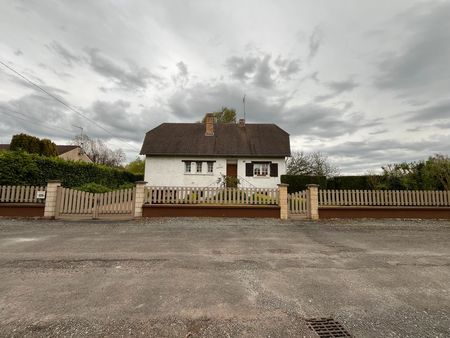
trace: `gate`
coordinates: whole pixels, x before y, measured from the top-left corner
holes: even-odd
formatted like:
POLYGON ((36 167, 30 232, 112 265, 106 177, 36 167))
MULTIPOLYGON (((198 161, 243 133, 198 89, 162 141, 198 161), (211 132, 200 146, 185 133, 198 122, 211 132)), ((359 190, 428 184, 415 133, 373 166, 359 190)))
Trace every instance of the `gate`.
POLYGON ((135 188, 119 190, 105 193, 90 193, 62 187, 58 187, 56 205, 56 218, 90 218, 94 219, 105 218, 132 218, 133 216, 135 193, 135 188))
POLYGON ((308 196, 309 192, 310 191, 307 190, 303 191, 297 192, 290 194, 288 194, 288 202, 289 216, 292 218, 306 218, 308 215, 308 207, 309 209, 308 202, 308 196))

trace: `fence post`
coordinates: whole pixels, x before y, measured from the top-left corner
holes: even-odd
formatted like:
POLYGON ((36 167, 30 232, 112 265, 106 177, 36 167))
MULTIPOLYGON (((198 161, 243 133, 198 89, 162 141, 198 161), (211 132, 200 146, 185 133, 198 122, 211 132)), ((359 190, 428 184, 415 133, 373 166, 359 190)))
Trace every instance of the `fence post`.
POLYGON ((282 183, 277 185, 279 190, 279 197, 280 215, 280 219, 284 220, 288 219, 288 184, 287 184, 282 183))
POLYGON ((58 188, 61 184, 62 183, 58 180, 50 180, 47 184, 46 193, 45 206, 44 213, 44 217, 54 219, 56 215, 57 197, 58 197, 57 192, 58 188))
POLYGON ((307 184, 308 192, 308 199, 307 203, 308 213, 308 218, 312 220, 318 220, 319 218, 318 205, 319 207, 318 195, 318 191, 319 185, 315 184, 309 184, 308 186, 307 184))
POLYGON ((139 181, 135 182, 136 186, 134 199, 133 204, 134 202, 134 210, 133 215, 135 218, 142 217, 143 215, 143 207, 145 195, 145 186, 147 182, 145 181, 139 181))

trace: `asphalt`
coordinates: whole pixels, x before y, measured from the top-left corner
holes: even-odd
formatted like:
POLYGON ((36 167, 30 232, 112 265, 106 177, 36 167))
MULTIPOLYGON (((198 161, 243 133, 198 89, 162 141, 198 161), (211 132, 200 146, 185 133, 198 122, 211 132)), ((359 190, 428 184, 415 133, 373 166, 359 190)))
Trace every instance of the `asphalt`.
POLYGON ((236 219, 162 219, 142 221, 110 222, 94 221, 74 222, 0 219, 0 337, 7 337, 130 337, 318 337, 305 325, 305 318, 332 317, 340 323, 355 337, 450 337, 450 221, 361 220, 321 222, 236 219))

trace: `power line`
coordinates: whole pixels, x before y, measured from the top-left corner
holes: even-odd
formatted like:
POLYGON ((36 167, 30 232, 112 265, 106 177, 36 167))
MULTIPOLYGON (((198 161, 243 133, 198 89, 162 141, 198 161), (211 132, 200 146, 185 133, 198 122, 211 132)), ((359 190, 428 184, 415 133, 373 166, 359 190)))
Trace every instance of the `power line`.
POLYGON ((94 120, 88 117, 79 111, 68 104, 64 101, 43 88, 31 80, 2 61, 0 59, 0 64, 7 68, 21 78, 40 90, 70 110, 94 124, 101 129, 110 135, 124 143, 125 143, 132 147, 133 150, 138 151, 132 144, 122 138, 118 137, 108 130, 102 126, 94 120))
MULTIPOLYGON (((19 114, 30 120, 30 122, 37 123, 49 128, 50 129, 58 130, 62 130, 72 134, 74 134, 74 131, 72 130, 66 129, 62 127, 49 127, 44 121, 40 120, 39 119, 28 115, 18 111, 2 106, 0 106, 0 109, 2 109, 14 114, 19 114)), ((13 116, 15 117, 16 117, 23 120, 24 119, 17 116, 13 116)), ((12 116, 13 115, 9 114, 8 115, 12 116)), ((5 113, 7 114, 6 112, 3 113, 5 113)))

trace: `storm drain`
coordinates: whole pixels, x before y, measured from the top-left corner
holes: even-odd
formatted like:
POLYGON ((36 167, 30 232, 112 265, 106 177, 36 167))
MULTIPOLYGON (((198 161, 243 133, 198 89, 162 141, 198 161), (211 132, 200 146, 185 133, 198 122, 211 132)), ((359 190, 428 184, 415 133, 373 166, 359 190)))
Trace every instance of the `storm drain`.
POLYGON ((313 331, 321 338, 333 338, 352 337, 340 323, 336 321, 332 318, 312 318, 310 319, 306 319, 307 325, 309 329, 313 331))

